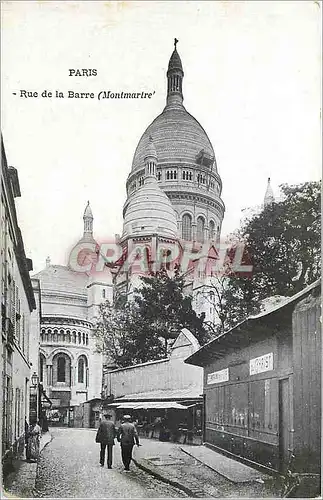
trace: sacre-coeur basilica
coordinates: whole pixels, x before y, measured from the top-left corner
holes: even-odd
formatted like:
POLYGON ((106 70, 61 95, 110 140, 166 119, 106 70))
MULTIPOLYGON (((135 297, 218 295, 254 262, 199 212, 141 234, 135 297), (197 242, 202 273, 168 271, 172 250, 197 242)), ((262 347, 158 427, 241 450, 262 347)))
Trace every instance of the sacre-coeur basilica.
MULTIPOLYGON (((134 246, 141 245, 154 255, 167 253, 180 241, 219 243, 225 208, 221 198, 222 184, 218 170, 214 150, 207 134, 200 123, 183 106, 184 96, 183 90, 184 70, 176 45, 170 58, 166 75, 166 102, 163 110, 144 131, 135 150, 131 169, 126 182, 126 199, 123 210, 123 228, 118 242, 124 254, 129 254, 134 246)), ((112 302, 116 287, 131 296, 131 289, 138 282, 126 273, 107 268, 104 273, 90 274, 76 273, 67 266, 53 265, 48 257, 45 268, 33 277, 34 291, 37 298, 37 288, 41 290, 40 380, 50 399, 60 408, 64 418, 68 421, 68 408, 101 396, 102 356, 96 352, 92 333, 100 303, 108 299, 112 302)), ((189 281, 187 290, 193 297, 193 304, 197 313, 204 312, 206 320, 214 321, 215 315, 210 300, 203 300, 203 294, 197 292, 203 285, 203 278, 189 281)), ((84 233, 79 243, 94 243, 92 210, 88 202, 84 212, 84 233)))

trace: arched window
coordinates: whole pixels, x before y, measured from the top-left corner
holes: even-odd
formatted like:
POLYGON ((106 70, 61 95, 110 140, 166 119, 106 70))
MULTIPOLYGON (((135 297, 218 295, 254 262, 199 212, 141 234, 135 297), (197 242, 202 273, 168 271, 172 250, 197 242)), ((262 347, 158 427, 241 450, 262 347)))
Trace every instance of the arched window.
POLYGON ((84 377, 85 365, 84 358, 80 357, 78 363, 78 383, 84 383, 84 377))
POLYGON ((213 220, 212 219, 209 223, 209 237, 210 239, 214 239, 215 237, 215 224, 213 220))
POLYGON ((204 228, 205 224, 204 219, 203 217, 198 217, 197 222, 197 241, 202 242, 204 242, 204 228))
POLYGON ((66 380, 66 361, 65 357, 61 356, 57 358, 57 382, 65 382, 66 380))
POLYGON ((81 341, 81 334, 82 333, 78 332, 78 342, 80 345, 81 341))
POLYGON ((192 238, 192 219, 190 215, 188 214, 184 214, 182 218, 182 238, 187 241, 190 241, 192 238))
POLYGON ((86 345, 88 345, 88 334, 86 334, 86 345))

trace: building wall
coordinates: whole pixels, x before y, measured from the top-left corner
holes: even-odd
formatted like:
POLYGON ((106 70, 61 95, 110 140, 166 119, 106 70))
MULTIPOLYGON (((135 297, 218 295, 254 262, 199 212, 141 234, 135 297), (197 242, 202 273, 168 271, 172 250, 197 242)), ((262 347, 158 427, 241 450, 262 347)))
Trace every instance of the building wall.
POLYGON ((188 339, 181 333, 175 342, 169 359, 152 362, 110 372, 107 376, 108 380, 105 381, 109 391, 116 397, 120 397, 126 394, 132 394, 160 390, 171 390, 190 389, 195 390, 195 394, 201 394, 203 389, 203 370, 199 367, 188 366, 184 363, 184 359, 194 352, 196 349, 188 339))
POLYGON ((8 168, 4 149, 2 144, 0 221, 1 227, 0 255, 1 311, 1 354, 2 358, 1 373, 3 391, 2 402, 2 457, 10 458, 23 448, 24 430, 24 418, 29 419, 29 408, 30 350, 30 344, 32 336, 30 318, 31 312, 35 306, 29 273, 31 261, 26 258, 21 234, 18 224, 14 198, 20 195, 20 191, 17 171, 11 167, 8 168))
POLYGON ((320 297, 314 297, 310 296, 300 302, 296 307, 293 314, 293 343, 294 365, 294 382, 293 386, 294 398, 294 444, 295 466, 297 470, 304 471, 320 472, 321 466, 321 378, 322 345, 321 340, 321 324, 320 320, 321 310, 321 302, 320 297))
POLYGON ((280 379, 286 379, 290 390, 292 377, 292 338, 291 328, 279 334, 268 333, 268 338, 254 343, 248 347, 242 348, 235 352, 229 353, 222 358, 209 364, 205 369, 204 381, 206 410, 205 438, 206 442, 226 450, 234 454, 265 465, 272 468, 278 468, 280 452, 279 413, 279 403, 280 379), (250 361, 265 355, 272 355, 273 365, 272 370, 251 374, 250 361))

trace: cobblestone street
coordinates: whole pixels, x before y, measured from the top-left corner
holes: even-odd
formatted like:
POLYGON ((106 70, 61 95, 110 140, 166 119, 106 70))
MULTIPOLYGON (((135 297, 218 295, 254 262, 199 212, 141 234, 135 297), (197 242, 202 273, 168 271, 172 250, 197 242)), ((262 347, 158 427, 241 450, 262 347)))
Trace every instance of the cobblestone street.
POLYGON ((99 464, 99 445, 95 443, 95 431, 86 429, 64 429, 58 428, 50 430, 53 437, 52 442, 43 450, 39 464, 36 485, 39 497, 51 497, 64 498, 68 497, 89 498, 164 498, 186 497, 185 493, 165 484, 139 469, 132 463, 130 472, 124 472, 121 460, 120 447, 118 443, 114 446, 113 469, 109 470, 106 466, 102 469, 99 464))

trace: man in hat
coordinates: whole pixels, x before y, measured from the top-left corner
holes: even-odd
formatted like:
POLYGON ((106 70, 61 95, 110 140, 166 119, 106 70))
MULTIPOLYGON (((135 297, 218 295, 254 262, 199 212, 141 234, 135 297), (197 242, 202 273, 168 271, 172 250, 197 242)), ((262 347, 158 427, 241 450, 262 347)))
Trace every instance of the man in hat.
POLYGON ((103 417, 98 429, 96 437, 96 442, 100 443, 101 446, 100 451, 100 464, 102 468, 104 466, 105 456, 105 451, 107 447, 107 465, 110 470, 112 467, 112 459, 114 440, 116 436, 116 431, 115 426, 111 419, 111 415, 106 413, 103 417))
POLYGON ((132 457, 132 453, 133 447, 135 443, 139 446, 139 439, 137 431, 133 423, 131 423, 131 416, 126 414, 123 418, 124 421, 119 428, 117 438, 121 445, 121 450, 122 460, 124 465, 125 471, 129 471, 129 467, 132 457))

